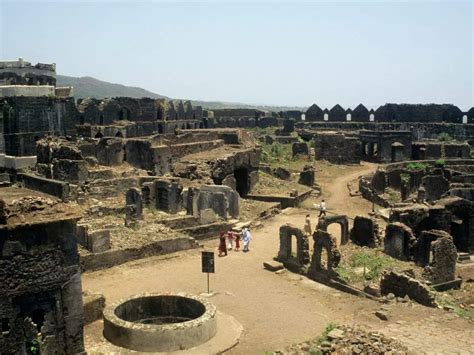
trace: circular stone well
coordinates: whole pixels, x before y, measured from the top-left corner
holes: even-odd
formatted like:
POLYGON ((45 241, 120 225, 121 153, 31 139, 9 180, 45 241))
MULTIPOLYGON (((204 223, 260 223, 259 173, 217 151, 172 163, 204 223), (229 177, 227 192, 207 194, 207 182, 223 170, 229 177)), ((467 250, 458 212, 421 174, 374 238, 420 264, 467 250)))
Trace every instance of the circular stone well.
POLYGON ((138 351, 151 351, 160 352, 180 350, 192 348, 209 340, 217 333, 216 307, 206 300, 196 296, 179 293, 180 294, 144 294, 121 300, 107 307, 104 311, 104 337, 112 343, 125 348, 138 351))

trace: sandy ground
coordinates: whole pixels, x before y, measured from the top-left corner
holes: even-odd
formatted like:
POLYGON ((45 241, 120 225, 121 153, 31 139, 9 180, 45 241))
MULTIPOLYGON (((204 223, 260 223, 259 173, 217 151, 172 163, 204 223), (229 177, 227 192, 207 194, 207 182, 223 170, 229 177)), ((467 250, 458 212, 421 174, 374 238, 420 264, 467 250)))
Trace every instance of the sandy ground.
MULTIPOLYGON (((342 293, 326 287, 298 275, 287 272, 279 275, 264 270, 262 264, 277 255, 279 244, 278 229, 283 224, 289 222, 302 227, 307 209, 290 209, 264 223, 261 229, 252 231, 253 238, 250 253, 230 251, 228 257, 216 258, 216 274, 211 275, 211 291, 217 293, 211 299, 219 310, 235 317, 244 327, 244 332, 238 345, 228 352, 234 354, 256 354, 277 349, 318 336, 328 323, 349 324, 357 323, 397 338, 409 347, 414 353, 427 352, 474 352, 474 325, 442 310, 428 308, 411 303, 384 305, 391 316, 390 321, 381 321, 372 314, 383 306, 378 302, 342 293)), ((206 291, 206 275, 201 273, 200 250, 192 250, 161 257, 152 257, 121 265, 110 269, 84 274, 82 278, 84 289, 91 292, 103 293, 109 303, 126 296, 147 292, 180 291, 199 294, 206 291)), ((359 197, 349 197, 346 184, 361 175, 372 171, 376 165, 365 165, 343 168, 329 168, 318 177, 323 189, 322 198, 326 199, 330 210, 353 217, 358 214, 366 215, 371 208, 371 204, 359 197)), ((86 345, 88 350, 96 349, 100 341, 100 324, 96 323, 85 327, 86 345)), ((203 250, 216 250, 217 244, 216 240, 205 242, 203 250)), ((311 211, 313 226, 317 221, 316 212, 311 211)))

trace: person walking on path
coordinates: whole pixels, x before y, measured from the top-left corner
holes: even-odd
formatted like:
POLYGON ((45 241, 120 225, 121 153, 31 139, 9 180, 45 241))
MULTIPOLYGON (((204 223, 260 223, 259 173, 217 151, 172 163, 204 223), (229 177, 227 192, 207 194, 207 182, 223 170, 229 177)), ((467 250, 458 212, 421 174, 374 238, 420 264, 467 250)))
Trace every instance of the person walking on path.
POLYGON ((249 250, 249 244, 251 240, 251 236, 248 228, 244 228, 242 236, 243 246, 243 252, 248 252, 249 250))
POLYGON ((232 229, 229 229, 227 233, 227 248, 229 251, 233 249, 234 233, 233 234, 232 229))
POLYGON ((326 204, 324 199, 323 199, 319 206, 320 213, 319 216, 320 218, 323 214, 326 218, 326 204))
POLYGON ((240 242, 241 236, 239 232, 233 232, 234 237, 235 241, 235 247, 234 251, 240 251, 240 242))
POLYGON ((218 256, 220 257, 223 256, 227 256, 226 239, 225 232, 223 231, 220 232, 219 241, 219 246, 218 248, 219 252, 218 256))
POLYGON ((305 234, 309 235, 309 237, 312 233, 310 217, 309 213, 308 215, 307 213, 305 221, 304 230, 305 234))

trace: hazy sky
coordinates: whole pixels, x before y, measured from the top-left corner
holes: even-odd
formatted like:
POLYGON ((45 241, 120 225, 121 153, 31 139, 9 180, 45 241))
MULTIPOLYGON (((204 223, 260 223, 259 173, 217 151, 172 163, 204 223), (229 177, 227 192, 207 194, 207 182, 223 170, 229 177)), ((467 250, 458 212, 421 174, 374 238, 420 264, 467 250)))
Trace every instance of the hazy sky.
POLYGON ((266 104, 308 106, 314 102, 323 107, 331 107, 337 103, 345 107, 354 107, 361 102, 372 108, 387 102, 428 103, 453 103, 466 110, 474 105, 474 2, 437 1, 307 2, 285 1, 238 2, 84 1, 0 1, 0 58, 11 59, 22 57, 32 62, 57 62, 57 73, 74 76, 91 76, 102 80, 142 87, 170 97, 266 104))

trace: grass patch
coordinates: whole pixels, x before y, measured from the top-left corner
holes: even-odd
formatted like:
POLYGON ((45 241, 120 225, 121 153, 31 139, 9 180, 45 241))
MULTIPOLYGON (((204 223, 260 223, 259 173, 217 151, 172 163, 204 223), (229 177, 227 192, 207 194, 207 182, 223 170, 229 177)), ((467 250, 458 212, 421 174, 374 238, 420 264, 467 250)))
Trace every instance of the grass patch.
POLYGON ((314 340, 315 345, 319 345, 323 342, 328 340, 328 334, 333 330, 339 327, 338 326, 336 323, 332 323, 327 324, 322 334, 314 340))
POLYGON ((455 300, 453 296, 448 293, 438 293, 436 296, 436 303, 441 307, 448 307, 452 308, 454 313, 460 317, 465 319, 474 320, 474 309, 470 308, 463 307, 455 300))
POLYGON ((262 146, 261 162, 269 165, 272 167, 280 167, 295 171, 301 171, 304 165, 308 164, 308 160, 303 158, 295 157, 292 156, 292 144, 283 144, 276 142, 270 145, 267 144, 262 146))
POLYGON ((403 265, 400 262, 376 250, 371 250, 367 251, 354 252, 346 263, 341 263, 335 270, 342 279, 347 282, 359 282, 367 280, 370 281, 379 280, 382 274, 385 270, 394 268, 394 267, 403 265), (357 272, 356 269, 359 269, 362 268, 362 272, 357 272))
POLYGON ((390 190, 386 193, 386 197, 388 201, 388 202, 392 204, 397 203, 401 201, 401 196, 400 192, 394 190, 390 190))
POLYGON ((410 162, 405 164, 405 168, 410 171, 417 171, 421 170, 426 171, 428 167, 428 164, 419 162, 410 162))
POLYGON ((444 132, 438 135, 438 140, 444 142, 448 142, 453 140, 453 139, 448 133, 444 132))

